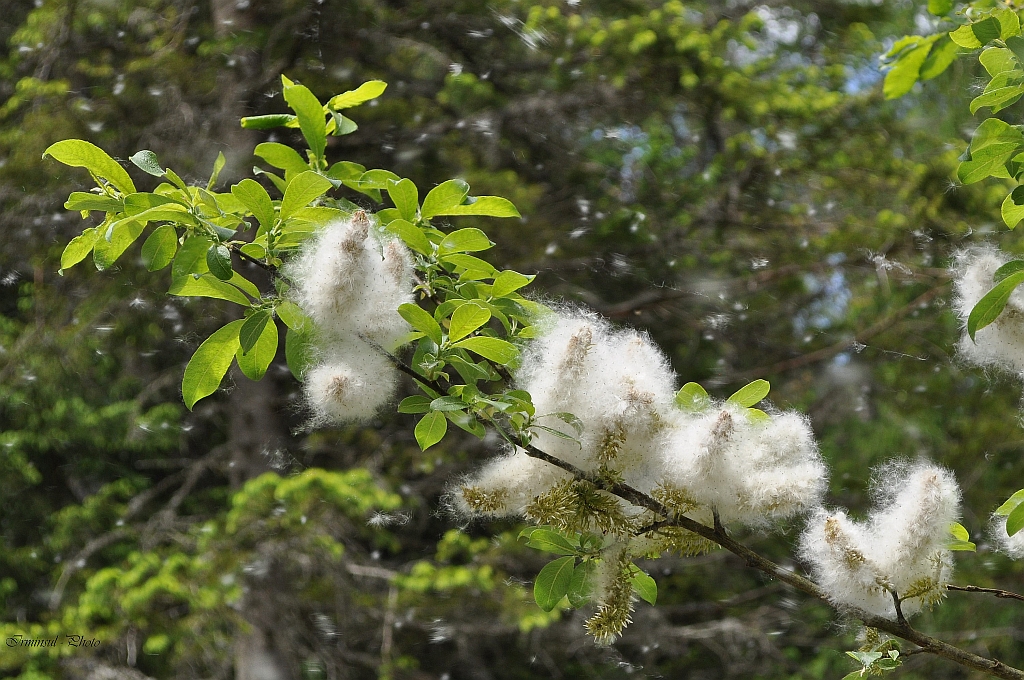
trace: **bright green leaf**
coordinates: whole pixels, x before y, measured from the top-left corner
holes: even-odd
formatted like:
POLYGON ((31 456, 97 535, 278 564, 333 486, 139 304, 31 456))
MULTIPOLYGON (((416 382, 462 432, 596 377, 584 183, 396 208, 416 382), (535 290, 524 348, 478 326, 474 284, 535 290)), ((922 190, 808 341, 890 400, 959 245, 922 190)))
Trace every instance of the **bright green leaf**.
POLYGON ((233 272, 230 251, 223 244, 212 244, 207 250, 206 257, 207 265, 210 272, 219 279, 223 281, 227 281, 232 278, 233 272))
POLYGON ((1007 535, 1012 537, 1024 527, 1024 503, 1018 505, 1008 514, 1006 524, 1006 531, 1007 535))
POLYGON ((288 125, 291 121, 295 120, 295 116, 288 114, 269 114, 271 115, 254 116, 241 118, 240 123, 242 128, 246 129, 263 130, 271 129, 288 125))
POLYGON ((61 271, 68 269, 80 262, 92 252, 93 248, 100 236, 99 229, 94 227, 84 230, 80 235, 73 238, 65 248, 62 254, 60 263, 61 271))
POLYGON ((700 411, 709 407, 711 403, 710 397, 704 388, 696 382, 688 382, 675 394, 675 402, 681 408, 692 411, 700 411))
POLYGON ((398 412, 406 414, 417 414, 428 413, 431 409, 432 400, 428 397, 421 395, 412 395, 402 400, 398 407, 398 412))
POLYGON ((727 399, 727 403, 736 404, 745 407, 752 407, 766 397, 770 390, 770 385, 768 381, 762 379, 758 379, 745 386, 736 392, 727 399))
POLYGON ((481 230, 474 228, 458 229, 446 235, 439 245, 439 254, 470 252, 475 252, 489 249, 494 245, 481 230))
POLYGON ((204 273, 197 278, 190 274, 172 279, 171 285, 168 291, 169 294, 182 297, 204 297, 229 301, 247 307, 251 304, 244 294, 234 286, 227 282, 223 281, 208 273, 204 273))
POLYGON ((68 166, 85 168, 98 177, 108 181, 123 194, 135 193, 136 189, 128 173, 102 149, 87 141, 75 139, 70 139, 57 142, 48 147, 43 154, 43 158, 49 156, 68 166))
POLYGON ((597 560, 585 560, 575 568, 572 577, 567 594, 571 606, 575 608, 579 608, 583 606, 589 601, 594 588, 597 565, 597 560))
POLYGON ((162 269, 171 263, 178 249, 178 237, 175 229, 172 225, 166 224, 155 229, 143 244, 141 253, 143 265, 150 271, 156 271, 162 269))
POLYGON ((283 94, 288 105, 295 111, 299 124, 300 129, 310 148, 316 158, 323 158, 326 145, 326 123, 322 105, 309 89, 301 85, 284 86, 283 94))
POLYGON ((286 334, 285 351, 286 361, 293 375, 297 379, 302 380, 305 373, 313 360, 315 346, 312 325, 297 329, 289 327, 286 334))
POLYGON ((485 337, 471 337, 456 343, 451 347, 467 349, 489 360, 502 365, 507 365, 515 361, 519 355, 519 350, 509 342, 497 338, 485 337))
POLYGON ((644 600, 652 605, 656 604, 658 590, 656 582, 651 576, 640 570, 636 569, 631 575, 630 580, 638 595, 644 600))
POLYGON ((488 322, 491 317, 490 311, 481 305, 474 303, 469 303, 461 306, 453 312, 449 332, 449 340, 455 342, 467 336, 488 322))
POLYGON ((442 331, 439 325, 430 314, 417 305, 410 303, 406 303, 399 306, 398 311, 400 315, 416 329, 424 333, 439 346, 442 341, 442 331))
POLYGON ((156 177, 162 177, 166 172, 160 165, 156 155, 153 151, 147 150, 141 150, 129 158, 130 161, 145 172, 156 177))
POLYGON ((72 192, 64 205, 67 210, 78 211, 98 211, 118 213, 124 211, 124 202, 109 196, 85 192, 72 192))
POLYGON ((529 284, 535 277, 531 276, 527 276, 511 270, 506 270, 495 276, 491 292, 492 297, 503 297, 529 284))
POLYGON ((1006 277, 997 284, 987 293, 981 299, 970 312, 967 324, 967 329, 970 337, 973 341, 976 333, 993 322, 1005 308, 1010 296, 1014 291, 1024 280, 1024 270, 1006 277))
POLYGON ((550 611, 555 608, 567 593, 571 582, 574 569, 575 557, 569 556, 560 558, 549 563, 542 569, 535 580, 534 589, 534 597, 537 604, 543 611, 550 611))
POLYGON ((110 267, 143 232, 145 227, 132 219, 118 221, 110 227, 106 238, 102 236, 96 240, 93 249, 93 259, 98 270, 104 270, 110 267))
POLYGON ((402 179, 401 181, 387 180, 387 184, 386 188, 395 206, 400 212, 403 218, 411 222, 415 221, 418 208, 418 191, 416 186, 410 179, 402 179))
POLYGON ((275 311, 280 318, 289 328, 297 330, 302 329, 309 320, 308 316, 302 311, 300 307, 293 302, 289 301, 282 301, 275 307, 275 311))
POLYGON ((335 96, 328 102, 327 107, 334 110, 339 110, 354 107, 381 96, 387 87, 387 83, 379 80, 374 80, 365 82, 354 90, 343 93, 335 96))
POLYGON ((458 179, 453 179, 442 183, 427 193, 422 205, 421 214, 424 219, 429 219, 453 207, 460 205, 468 194, 470 187, 465 181, 458 179))
POLYGON ((1015 508, 1024 503, 1024 488, 1016 492, 1007 499, 994 513, 999 516, 1008 516, 1015 508))
POLYGON ((272 323, 270 311, 265 310, 261 310, 254 313, 245 320, 239 331, 239 348, 242 354, 248 353, 256 344, 262 334, 268 323, 272 323))
POLYGON ((280 215, 281 219, 285 220, 323 195, 333 187, 332 183, 326 178, 312 171, 306 171, 297 175, 288 183, 281 206, 280 215))
MULTIPOLYGON (((242 372, 251 380, 258 381, 262 379, 277 353, 279 340, 279 335, 277 326, 271 319, 263 328, 256 342, 248 351, 243 353, 241 346, 236 352, 235 358, 242 372)), ((245 323, 239 331, 240 340, 245 330, 245 323)))
POLYGON ((543 551, 561 555, 574 555, 579 551, 567 539, 557 532, 548 529, 540 528, 530 534, 527 546, 533 548, 543 551))
POLYGON ((442 412, 432 412, 425 415, 417 424, 414 431, 414 436, 422 451, 425 450, 442 440, 447 430, 447 420, 442 412))
POLYGON ((504 198, 492 196, 475 197, 472 202, 462 203, 437 211, 433 215, 454 216, 464 215, 473 216, 486 216, 506 218, 511 217, 521 217, 520 213, 511 202, 504 198))
POLYGON ((186 367, 182 383, 182 391, 184 402, 188 409, 192 410, 195 403, 216 391, 225 375, 238 348, 238 333, 244 321, 236 320, 227 324, 215 332, 200 345, 186 367))
POLYGON ((296 174, 310 170, 309 165, 294 149, 283 144, 271 142, 266 142, 257 145, 253 153, 274 167, 296 174))
POLYGON ((410 248, 415 251, 425 255, 430 255, 432 251, 431 243, 424 233, 423 230, 403 218, 390 221, 386 226, 386 229, 397 236, 410 248))

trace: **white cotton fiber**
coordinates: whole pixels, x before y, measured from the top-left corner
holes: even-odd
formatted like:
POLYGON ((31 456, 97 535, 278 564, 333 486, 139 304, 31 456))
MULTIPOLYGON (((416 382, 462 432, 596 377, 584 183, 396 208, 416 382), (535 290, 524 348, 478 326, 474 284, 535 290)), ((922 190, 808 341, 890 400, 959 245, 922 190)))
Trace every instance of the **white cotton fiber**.
POLYGON ((466 480, 450 495, 456 510, 463 515, 480 515, 498 517, 522 515, 527 505, 537 497, 557 484, 570 478, 568 472, 518 451, 512 454, 493 459, 474 475, 466 480))
POLYGON ((325 351, 320 361, 306 372, 303 385, 306 401, 313 413, 315 422, 324 425, 352 421, 367 421, 393 397, 397 384, 398 372, 386 357, 369 345, 354 337, 342 340, 335 339, 325 351))
POLYGON ((841 511, 834 513, 821 509, 812 516, 801 538, 801 556, 810 563, 816 579, 836 604, 855 607, 890 619, 897 618, 891 591, 895 590, 903 600, 900 608, 907 617, 941 598, 952 571, 951 555, 945 546, 950 537, 950 526, 960 515, 960 490, 951 473, 928 462, 912 464, 891 463, 877 470, 874 480, 876 505, 865 522, 853 522, 841 511))
POLYGON ((1001 552, 1014 559, 1019 559, 1024 558, 1024 530, 1019 531, 1012 536, 1008 535, 1006 530, 1007 516, 994 516, 992 523, 992 531, 1001 552))
POLYGON ((542 330, 542 335, 524 351, 521 367, 516 376, 516 385, 532 394, 540 424, 576 436, 572 428, 549 414, 567 411, 579 418, 584 428, 579 444, 539 430, 535 443, 540 448, 591 472, 604 465, 627 476, 647 465, 653 453, 654 439, 672 410, 675 377, 666 358, 645 334, 632 330, 617 330, 595 314, 576 310, 563 310, 555 313, 542 330))
POLYGON ((356 217, 331 223, 310 239, 297 256, 288 262, 282 273, 294 284, 291 294, 296 303, 313 319, 327 341, 333 336, 358 335, 389 350, 411 329, 396 311, 399 305, 413 301, 411 262, 410 256, 404 245, 395 240, 381 240, 365 215, 357 213, 356 217))
POLYGON ((659 448, 659 468, 651 482, 653 486, 680 493, 702 507, 716 509, 722 521, 758 525, 771 520, 795 515, 819 504, 827 482, 827 470, 820 456, 807 418, 795 413, 784 413, 771 416, 768 420, 754 420, 746 408, 726 403, 708 409, 700 414, 676 418, 664 432, 659 448))
POLYGON ((994 287, 993 274, 1010 259, 992 246, 982 246, 963 251, 956 257, 952 271, 954 277, 955 293, 953 306, 964 328, 964 334, 957 346, 959 354, 968 361, 980 366, 989 366, 1019 374, 1024 373, 1024 291, 1019 287, 1012 293, 1004 310, 993 323, 977 331, 973 342, 966 331, 966 323, 973 308, 982 297, 994 287))

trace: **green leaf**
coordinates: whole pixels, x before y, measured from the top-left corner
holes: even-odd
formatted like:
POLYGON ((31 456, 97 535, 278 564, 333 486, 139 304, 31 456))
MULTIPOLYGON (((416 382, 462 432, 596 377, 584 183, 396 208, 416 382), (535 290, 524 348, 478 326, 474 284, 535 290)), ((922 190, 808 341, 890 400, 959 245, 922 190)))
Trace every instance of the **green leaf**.
POLYGON ((507 365, 519 358, 519 350, 509 342, 497 338, 485 337, 472 337, 455 343, 452 347, 466 349, 498 364, 507 365))
POLYGON ((270 229, 274 224, 274 209, 272 201, 267 191, 257 181, 250 179, 245 179, 231 187, 231 193, 237 199, 253 214, 263 228, 270 229))
POLYGON ((710 397, 704 388, 696 382, 688 382, 675 394, 675 402, 681 408, 692 411, 701 411, 707 408, 711 405, 711 401, 710 397))
POLYGON ((529 284, 536 277, 532 276, 527 276, 511 270, 506 270, 495 276, 491 292, 491 296, 496 297, 503 297, 529 284))
POLYGON ((1006 46, 1010 49, 1017 58, 1019 63, 1024 64, 1024 38, 1018 36, 1014 36, 1008 38, 1005 42, 1006 46))
POLYGON ((434 215, 455 216, 463 215, 478 216, 487 216, 504 218, 511 217, 521 217, 520 213, 512 203, 504 198, 493 196, 483 196, 470 199, 466 202, 448 207, 434 213, 434 215))
POLYGON ((995 17, 990 17, 981 21, 971 24, 971 30, 980 45, 984 45, 991 41, 999 38, 1001 30, 1000 22, 995 17))
POLYGON ((186 367, 182 382, 182 393, 185 405, 191 411, 195 403, 217 390, 232 361, 238 348, 238 333, 244 321, 236 320, 227 324, 215 332, 200 345, 186 367))
POLYGON ((491 264, 477 257, 464 254, 458 253, 454 254, 445 255, 439 259, 443 262, 453 264, 468 271, 479 271, 491 276, 495 276, 498 272, 491 264))
POLYGON ((579 608, 585 605, 589 600, 594 588, 595 576, 597 565, 597 560, 585 560, 574 569, 567 594, 571 606, 575 608, 579 608))
POLYGON ((447 430, 447 420, 442 412, 432 412, 425 415, 417 424, 414 431, 414 436, 422 451, 425 450, 442 440, 447 430))
POLYGON ((212 242, 204 236, 194 235, 185 239, 173 261, 172 268, 172 279, 180 278, 192 273, 201 274, 208 271, 206 259, 206 253, 212 242))
POLYGON ((491 317, 491 312, 486 308, 474 302, 470 302, 459 307, 453 313, 449 330, 449 341, 454 342, 467 336, 488 322, 491 317))
POLYGON ((353 133, 358 129, 358 125, 352 120, 336 111, 330 111, 331 117, 327 125, 327 132, 336 136, 341 136, 353 133))
POLYGON ((493 243, 489 240, 484 232, 475 228, 458 229, 446 235, 439 245, 439 254, 483 251, 493 247, 493 243))
POLYGON ((928 12, 936 16, 944 16, 952 10, 954 5, 954 0, 928 0, 927 6, 928 12))
POLYGON ((283 92, 286 102, 296 113, 301 131, 315 157, 319 159, 323 158, 326 145, 326 125, 325 116, 322 105, 309 89, 301 85, 284 86, 283 92))
POLYGON ((404 219, 397 219, 391 221, 386 225, 386 229, 397 236, 410 248, 415 251, 425 255, 430 255, 432 251, 431 243, 424 233, 423 230, 404 219))
POLYGON ((232 278, 233 272, 230 252, 227 247, 222 244, 213 244, 207 249, 206 256, 207 265, 210 272, 220 280, 227 281, 232 278))
MULTIPOLYGON (((1013 230, 1024 216, 1024 191, 1019 191, 1024 188, 1024 184, 1014 189, 1014 191, 1007 195, 1001 205, 1001 214, 1002 218, 1009 229, 1013 230), (1022 199, 1022 203, 1017 203, 1018 199, 1022 199)), ((1024 88, 1021 92, 1024 93, 1024 88)))
POLYGON ((465 181, 458 179, 453 179, 443 182, 431 190, 425 197, 421 210, 421 216, 425 219, 429 219, 453 207, 460 205, 468 194, 470 187, 465 181))
POLYGON ((271 320, 271 315, 269 311, 265 310, 261 310, 254 313, 245 320, 239 331, 239 340, 240 350, 242 354, 248 353, 256 344, 267 325, 271 320))
POLYGON ((947 541, 945 547, 952 551, 976 551, 976 545, 969 541, 970 537, 969 533, 963 525, 954 522, 950 526, 950 534, 953 540, 947 541))
POLYGON ((549 415, 556 417, 572 427, 578 436, 582 434, 585 426, 580 418, 569 412, 556 412, 549 415))
POLYGON ((282 301, 275 308, 276 313, 289 328, 297 330, 301 329, 305 326, 309 319, 297 304, 290 301, 282 301))
POLYGON ((1001 73, 1014 70, 1018 64, 1010 49, 995 47, 989 47, 980 53, 979 60, 991 77, 993 77, 1001 73))
POLYGON ((130 161, 145 172, 156 177, 163 177, 166 172, 161 166, 155 153, 149 150, 141 150, 129 158, 130 161))
POLYGON ((976 182, 991 176, 1002 177, 1009 176, 1003 166, 1024 142, 1024 136, 1019 130, 996 118, 987 118, 975 131, 969 149, 970 158, 959 165, 957 171, 958 179, 965 184, 976 182))
POLYGON ((991 107, 993 114, 1017 101, 1024 93, 1024 84, 1010 86, 998 88, 991 91, 985 92, 971 101, 969 108, 973 116, 979 109, 985 107, 991 107))
POLYGON ((286 361, 293 375, 297 379, 302 380, 307 369, 313 360, 314 340, 312 325, 297 329, 289 327, 286 334, 285 351, 286 361))
POLYGON ((484 439, 487 432, 484 426, 479 421, 475 415, 464 411, 446 411, 445 415, 447 419, 461 429, 472 434, 480 439, 484 439))
POLYGON ((1018 505, 1008 514, 1006 524, 1006 531, 1007 535, 1012 537, 1024 527, 1024 503, 1018 505))
POLYGON ((74 237, 65 248, 62 254, 60 263, 61 271, 68 269, 80 262, 91 252, 100 236, 98 228, 93 227, 85 230, 78 236, 74 237))
POLYGON ((178 237, 175 229, 172 225, 166 224, 155 229, 143 244, 141 253, 143 265, 150 271, 156 271, 162 269, 171 263, 178 249, 178 237))
POLYGON ((432 400, 428 397, 420 395, 412 395, 402 400, 398 407, 398 412, 406 414, 417 414, 428 413, 431 409, 432 400))
POLYGON ((1011 294, 1024 280, 1024 270, 1007 276, 981 298, 970 313, 967 324, 967 329, 970 337, 974 341, 976 332, 991 324, 999 315, 1005 307, 1011 294))
POLYGON ((998 282, 1004 279, 1008 276, 1019 271, 1024 271, 1024 260, 1011 260, 997 269, 993 276, 993 281, 998 282))
POLYGON ((975 49, 981 47, 982 45, 975 35, 970 24, 965 24, 955 30, 950 32, 949 36, 954 43, 961 47, 968 49, 975 49))
POLYGON ((85 192, 72 192, 64 205, 67 210, 80 211, 98 211, 118 213, 124 210, 124 201, 108 196, 85 192))
POLYGON ((648 574, 634 567, 635 571, 631 574, 630 581, 639 596, 648 603, 652 605, 656 604, 658 590, 655 580, 648 574))
POLYGON ((568 592, 574 570, 575 557, 568 556, 560 558, 549 563, 542 569, 535 580, 534 589, 534 597, 537 604, 544 611, 552 611, 568 592))
MULTIPOLYGON (((235 357, 241 371, 251 380, 258 381, 262 379, 277 353, 279 341, 279 336, 277 326, 273 321, 269 321, 263 328, 257 340, 248 352, 243 352, 240 346, 236 353, 235 357)), ((239 331, 240 340, 245 330, 245 323, 239 331)))
POLYGON ((950 540, 945 544, 945 548, 951 551, 963 551, 976 552, 977 547, 975 543, 969 541, 955 540, 950 540))
POLYGON ((296 150, 283 144, 270 142, 266 142, 257 145, 253 153, 274 167, 296 174, 310 170, 309 164, 305 162, 296 150))
POLYGON ((1024 488, 1016 492, 996 510, 994 514, 1001 516, 1008 516, 1013 510, 1024 502, 1024 488))
POLYGON ((417 211, 419 206, 418 201, 418 191, 416 186, 410 179, 403 179, 398 182, 388 179, 386 189, 395 205, 400 212, 403 218, 411 222, 415 220, 417 211))
POLYGON ((326 178, 312 171, 304 171, 291 179, 286 188, 281 206, 280 216, 282 220, 287 219, 320 197, 332 188, 333 184, 326 178))
POLYGON ((727 403, 736 404, 745 407, 752 407, 766 397, 770 390, 770 383, 762 379, 758 379, 741 388, 727 399, 727 403))
POLYGON ((927 58, 920 68, 919 78, 923 81, 932 79, 943 73, 955 61, 959 47, 956 43, 951 40, 948 35, 943 35, 934 45, 927 58))
POLYGON ((548 529, 538 528, 530 534, 527 546, 533 548, 547 552, 562 555, 575 555, 578 551, 577 547, 573 546, 567 539, 557 532, 548 529))
POLYGON ((291 121, 295 120, 295 116, 288 114, 271 114, 267 115, 245 117, 241 118, 240 123, 242 128, 246 129, 261 130, 271 129, 288 125, 291 121))
POLYGON ((752 423, 764 423, 770 421, 770 416, 765 412, 759 409, 753 408, 748 408, 744 411, 746 416, 752 423))
POLYGON ((886 99, 892 99, 900 97, 910 91, 919 78, 920 71, 931 49, 933 41, 923 40, 921 45, 901 54, 893 66, 886 75, 883 84, 883 93, 886 99))
POLYGON ((223 153, 219 151, 214 163, 210 177, 207 186, 207 190, 212 190, 219 180, 219 176, 226 164, 226 158, 223 153))
POLYGON ((237 288, 229 283, 221 280, 209 273, 205 273, 197 277, 191 274, 174 278, 168 291, 169 294, 182 297, 204 297, 224 300, 247 307, 251 305, 249 299, 237 288))
POLYGON ((334 110, 339 110, 354 107, 381 96, 387 87, 387 83, 379 80, 375 80, 365 82, 356 89, 335 96, 328 102, 327 107, 334 110))
POLYGON ((444 396, 433 400, 430 404, 430 411, 437 411, 446 412, 467 409, 467 404, 461 398, 452 396, 444 396))
POLYGON ((93 249, 94 262, 98 270, 104 270, 110 267, 143 232, 145 227, 132 219, 118 221, 110 227, 106 238, 101 237, 96 240, 93 249))
POLYGON ((430 314, 417 305, 410 303, 406 303, 399 306, 398 313, 414 328, 424 333, 439 346, 442 341, 442 331, 439 325, 430 314))
POLYGON ((108 181, 123 194, 135 193, 136 189, 128 173, 102 149, 87 141, 75 139, 70 139, 54 143, 44 151, 43 158, 49 156, 68 166, 85 168, 98 177, 108 181))

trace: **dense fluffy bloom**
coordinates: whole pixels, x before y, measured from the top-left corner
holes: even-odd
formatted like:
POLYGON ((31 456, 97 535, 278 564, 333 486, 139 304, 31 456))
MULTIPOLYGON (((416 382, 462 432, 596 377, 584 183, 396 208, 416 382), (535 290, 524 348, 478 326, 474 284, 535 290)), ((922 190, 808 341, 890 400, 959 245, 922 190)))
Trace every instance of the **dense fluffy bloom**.
POLYGON ((964 326, 964 334, 957 346, 960 355, 970 362, 982 366, 989 366, 1020 374, 1024 372, 1024 292, 1019 288, 1012 293, 1003 312, 994 322, 977 332, 973 341, 966 332, 966 323, 973 308, 994 285, 993 276, 997 269, 1007 262, 1008 258, 992 246, 973 248, 960 253, 955 259, 953 270, 955 285, 954 309, 964 326))
POLYGON ((358 335, 391 351, 397 341, 411 329, 396 311, 399 306, 413 300, 410 256, 405 246, 396 240, 382 240, 365 215, 358 213, 354 218, 331 223, 309 240, 300 253, 285 266, 284 274, 294 285, 292 295, 297 304, 311 317, 329 342, 331 336, 358 335))
MULTIPOLYGON (((675 377, 666 358, 644 333, 615 329, 591 312, 557 312, 524 355, 516 384, 531 393, 540 424, 574 437, 578 436, 570 426, 552 414, 569 412, 578 417, 583 429, 576 442, 538 429, 534 443, 541 450, 591 473, 613 476, 701 521, 710 522, 715 508, 723 520, 755 524, 795 514, 820 503, 827 475, 806 418, 791 412, 756 421, 747 409, 729 404, 711 406, 699 415, 683 411, 674 403, 675 377)), ((463 484, 457 504, 462 510, 491 515, 522 514, 541 522, 565 528, 617 533, 641 510, 603 492, 590 492, 553 466, 519 453, 492 462, 463 484)), ((690 554, 705 546, 684 536, 658 537, 637 548, 646 554, 659 545, 690 554)))
POLYGON ((723 522, 738 522, 754 526, 769 520, 791 516, 819 504, 827 482, 827 470, 820 456, 807 418, 795 413, 784 413, 756 421, 745 408, 726 403, 694 416, 678 418, 672 427, 667 429, 660 445, 661 459, 654 492, 670 504, 685 512, 687 505, 716 509, 723 522))
POLYGON ((314 414, 314 421, 324 424, 346 421, 365 421, 371 419, 378 409, 392 398, 397 385, 398 373, 387 358, 370 346, 354 337, 346 340, 334 340, 320 361, 307 371, 304 377, 304 391, 307 403, 314 414))
POLYGON ((1016 559, 1024 558, 1024 530, 1018 532, 1012 536, 1008 536, 1006 528, 1007 516, 993 516, 992 525, 992 533, 995 538, 1000 550, 1011 558, 1016 559))
POLYGON ((401 304, 413 301, 410 254, 399 241, 383 239, 372 227, 368 217, 360 212, 351 218, 327 224, 285 267, 283 273, 292 284, 291 296, 315 324, 317 363, 304 375, 304 392, 315 421, 320 424, 367 420, 393 396, 399 374, 380 350, 391 350, 410 329, 396 310, 401 304))
POLYGON ((801 538, 801 555, 811 566, 816 579, 837 605, 854 607, 894 620, 896 613, 892 590, 902 598, 901 610, 908 616, 941 599, 952 570, 951 556, 945 545, 949 538, 950 526, 960 515, 960 490, 950 471, 926 462, 911 465, 892 463, 875 474, 876 507, 865 522, 854 522, 842 510, 831 513, 821 508, 811 518, 801 538))

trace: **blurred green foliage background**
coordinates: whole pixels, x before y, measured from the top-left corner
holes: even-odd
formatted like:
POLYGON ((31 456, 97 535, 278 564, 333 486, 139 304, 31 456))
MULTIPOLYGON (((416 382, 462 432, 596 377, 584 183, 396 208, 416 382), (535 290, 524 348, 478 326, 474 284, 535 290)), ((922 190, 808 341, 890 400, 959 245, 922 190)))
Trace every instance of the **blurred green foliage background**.
MULTIPOLYGON (((229 388, 187 413, 177 391, 184 364, 200 340, 231 314, 217 303, 167 298, 161 277, 142 268, 137 249, 103 274, 83 266, 57 276, 59 253, 84 223, 60 206, 70 190, 85 190, 85 175, 39 158, 49 143, 72 136, 91 140, 122 159, 146 147, 183 175, 206 177, 218 151, 228 156, 225 183, 249 173, 254 144, 269 140, 298 144, 298 133, 242 131, 238 117, 283 111, 278 85, 282 72, 324 97, 377 77, 391 84, 384 97, 358 112, 359 132, 331 140, 328 155, 394 171, 424 187, 462 176, 480 193, 509 197, 525 218, 485 221, 500 266, 540 275, 536 287, 551 299, 586 304, 614 320, 648 330, 670 356, 681 381, 698 380, 721 397, 758 376, 771 379, 775 404, 809 412, 833 473, 829 501, 864 512, 871 466, 894 457, 928 457, 954 469, 964 488, 967 525, 980 552, 957 554, 959 582, 1020 590, 1024 568, 993 552, 986 537, 989 513, 1022 483, 1019 384, 957 363, 947 266, 956 249, 988 239, 1021 254, 1020 238, 1000 225, 998 182, 959 187, 950 178, 974 123, 967 110, 977 65, 966 59, 898 101, 883 100, 878 58, 897 37, 933 22, 920 2, 750 2, 460 0, 6 0, 0 21, 0 423, 0 635, 34 637, 77 634, 100 640, 99 648, 0 649, 0 675, 19 678, 474 678, 838 678, 850 671, 856 631, 825 606, 763 579, 729 554, 651 562, 661 592, 657 608, 640 605, 624 638, 612 648, 597 648, 581 631, 586 612, 543 613, 531 602, 530 581, 545 558, 517 544, 515 523, 461 525, 442 507, 445 485, 481 463, 499 442, 454 437, 438 451, 418 453, 408 416, 383 416, 370 427, 310 431, 288 368, 276 365, 260 384, 234 374, 229 388)), ((1024 611, 1010 603, 955 592, 918 626, 1015 666, 1024 665, 1024 611)), ((775 559, 791 565, 796 523, 771 537, 752 532, 745 540, 775 559)), ((963 669, 921 655, 907 659, 905 678, 966 678, 963 669)))

